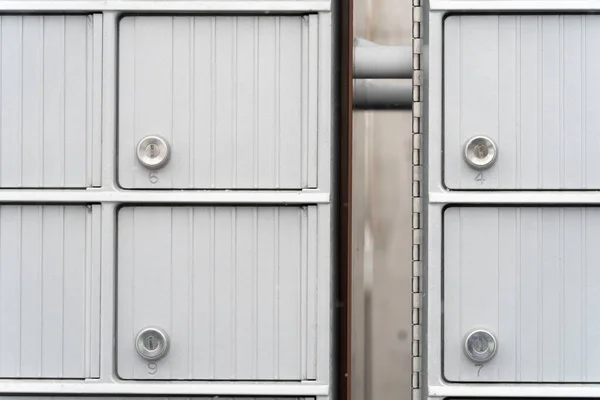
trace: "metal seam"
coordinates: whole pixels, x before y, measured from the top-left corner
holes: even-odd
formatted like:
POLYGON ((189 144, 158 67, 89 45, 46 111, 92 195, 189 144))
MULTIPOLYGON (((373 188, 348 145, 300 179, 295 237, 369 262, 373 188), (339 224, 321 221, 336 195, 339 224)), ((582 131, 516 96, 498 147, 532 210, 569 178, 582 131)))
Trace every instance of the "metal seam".
POLYGON ((421 0, 413 0, 412 26, 413 48, 413 77, 412 81, 413 91, 412 122, 412 173, 412 198, 412 218, 413 222, 412 247, 412 319, 412 400, 421 400, 421 383, 422 379, 421 368, 421 333, 420 325, 422 320, 421 307, 422 266, 421 261, 422 228, 421 207, 421 159, 421 129, 422 123, 421 116, 423 94, 422 89, 421 49, 422 25, 423 12, 421 0))

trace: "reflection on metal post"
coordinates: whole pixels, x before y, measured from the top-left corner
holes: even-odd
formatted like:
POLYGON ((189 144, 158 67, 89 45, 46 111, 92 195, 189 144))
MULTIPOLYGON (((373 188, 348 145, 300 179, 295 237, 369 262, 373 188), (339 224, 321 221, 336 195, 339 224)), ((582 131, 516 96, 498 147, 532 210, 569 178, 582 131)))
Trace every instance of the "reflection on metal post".
POLYGON ((368 109, 399 109, 410 110, 412 106, 412 82, 409 80, 387 81, 373 80, 360 80, 354 79, 354 108, 363 110, 368 109))
POLYGON ((412 58, 412 48, 408 46, 387 46, 379 45, 358 37, 354 42, 354 64, 353 68, 354 86, 354 108, 362 110, 373 109, 385 109, 408 110, 412 108, 412 75, 413 71, 412 58), (393 79, 390 81, 381 81, 381 79, 393 79))

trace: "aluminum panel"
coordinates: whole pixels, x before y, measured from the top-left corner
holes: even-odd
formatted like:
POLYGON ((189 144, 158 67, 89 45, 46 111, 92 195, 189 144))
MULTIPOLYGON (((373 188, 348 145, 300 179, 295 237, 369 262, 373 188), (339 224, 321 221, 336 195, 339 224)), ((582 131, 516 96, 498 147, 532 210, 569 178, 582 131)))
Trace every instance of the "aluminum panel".
POLYGON ((0 140, 0 187, 29 188, 53 187, 58 188, 75 188, 91 186, 93 174, 100 170, 100 158, 93 146, 93 137, 101 133, 93 125, 94 114, 99 114, 99 104, 93 96, 94 79, 99 79, 94 72, 93 63, 98 61, 93 53, 100 54, 100 49, 94 46, 92 17, 80 15, 58 16, 33 16, 2 15, 0 19, 0 140))
POLYGON ((201 379, 224 380, 291 380, 314 379, 317 341, 311 339, 317 336, 317 308, 307 306, 317 295, 317 207, 124 207, 118 213, 118 335, 117 366, 119 376, 124 379, 192 380, 201 379), (135 338, 142 329, 149 326, 161 327, 170 338, 170 348, 165 358, 155 362, 147 362, 135 350, 135 338))
POLYGON ((317 122, 316 102, 317 80, 317 36, 308 34, 317 30, 316 16, 204 16, 198 17, 134 16, 123 18, 120 23, 119 77, 119 183, 126 188, 169 188, 178 189, 201 188, 232 189, 297 189, 316 186, 317 122), (164 168, 152 172, 141 165, 136 156, 136 147, 141 138, 151 134, 163 136, 171 146, 171 159, 164 168))
POLYGON ((449 16, 444 22, 444 177, 446 186, 453 189, 600 189, 600 160, 596 152, 600 137, 596 128, 600 123, 600 70, 596 67, 600 61, 600 15, 449 16), (486 135, 496 142, 499 151, 496 163, 490 168, 481 172, 469 167, 463 159, 463 148, 468 139, 477 135, 486 135))
POLYGON ((597 285, 600 275, 597 261, 600 257, 600 208, 562 207, 453 207, 444 212, 444 371, 446 379, 454 381, 507 382, 600 382, 600 344, 596 339, 600 324, 600 315, 596 310, 600 295, 597 285), (495 335, 498 341, 497 354, 490 362, 478 366, 470 362, 463 352, 463 338, 472 329, 487 329, 495 335))
POLYGON ((0 211, 0 334, 0 378, 89 378, 98 376, 99 360, 99 291, 98 287, 99 265, 93 254, 93 241, 99 239, 93 220, 91 207, 77 206, 18 206, 2 205, 0 211))

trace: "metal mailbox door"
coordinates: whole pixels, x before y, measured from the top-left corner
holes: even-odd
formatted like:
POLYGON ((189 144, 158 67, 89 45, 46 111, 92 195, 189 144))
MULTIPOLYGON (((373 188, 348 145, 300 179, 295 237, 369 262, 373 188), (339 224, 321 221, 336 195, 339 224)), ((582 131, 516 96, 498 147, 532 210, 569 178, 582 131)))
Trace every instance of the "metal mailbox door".
POLYGON ((317 184, 317 88, 318 16, 200 16, 196 17, 138 16, 125 17, 120 21, 119 55, 119 184, 125 188, 193 189, 198 188, 229 189, 291 189, 314 188, 317 184))
POLYGON ((449 189, 578 189, 600 189, 600 158, 598 154, 600 134, 597 128, 600 124, 600 77, 598 43, 600 39, 600 15, 471 15, 446 17, 444 25, 444 181, 449 189))
POLYGON ((99 92, 101 73, 97 61, 101 54, 101 27, 94 25, 92 16, 80 15, 25 15, 2 15, 0 19, 0 136, 0 188, 81 188, 100 185, 100 109, 99 92))
POLYGON ((0 327, 0 378, 55 378, 74 379, 97 378, 99 373, 99 315, 99 254, 100 218, 98 206, 43 206, 31 205, 23 206, 1 205, 0 210, 0 327))
POLYGON ((199 206, 195 207, 124 207, 118 213, 118 375, 123 379, 202 380, 299 380, 315 379, 317 311, 317 207, 213 207, 199 206))
POLYGON ((444 375, 449 381, 507 382, 600 382, 600 343, 597 339, 600 322, 597 306, 600 302, 600 266, 600 208, 570 207, 451 207, 444 212, 444 375), (495 341, 495 355, 491 351, 489 337, 478 336, 470 344, 464 341, 474 331, 487 331, 495 341), (474 354, 476 361, 469 359, 474 354))

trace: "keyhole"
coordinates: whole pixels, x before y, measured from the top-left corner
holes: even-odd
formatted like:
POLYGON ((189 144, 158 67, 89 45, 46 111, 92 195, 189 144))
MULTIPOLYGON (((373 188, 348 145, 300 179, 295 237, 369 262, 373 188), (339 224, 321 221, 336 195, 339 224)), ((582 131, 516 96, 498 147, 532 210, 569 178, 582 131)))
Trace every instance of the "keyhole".
POLYGON ((146 147, 146 155, 150 158, 154 158, 158 157, 160 151, 159 150, 159 146, 153 142, 146 147))
POLYGON ((480 353, 481 354, 486 352, 488 347, 487 341, 483 338, 476 338, 474 342, 473 343, 473 349, 476 353, 480 353))
POLYGON ((474 154, 477 158, 481 159, 485 158, 488 154, 488 150, 487 146, 483 144, 478 144, 474 149, 474 154))
POLYGON ((150 335, 144 339, 144 346, 145 346, 147 350, 152 351, 156 350, 158 348, 159 344, 159 343, 158 339, 154 336, 150 335))

